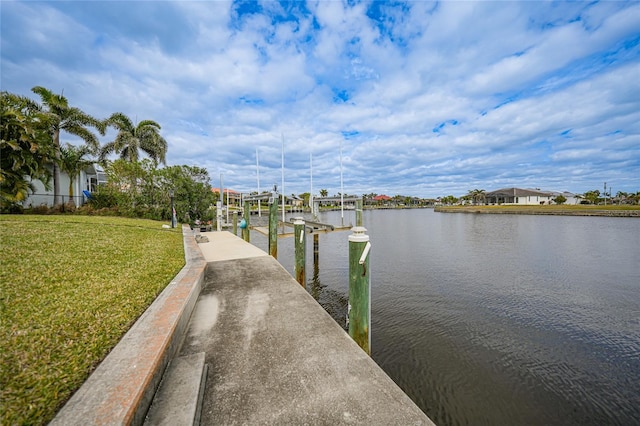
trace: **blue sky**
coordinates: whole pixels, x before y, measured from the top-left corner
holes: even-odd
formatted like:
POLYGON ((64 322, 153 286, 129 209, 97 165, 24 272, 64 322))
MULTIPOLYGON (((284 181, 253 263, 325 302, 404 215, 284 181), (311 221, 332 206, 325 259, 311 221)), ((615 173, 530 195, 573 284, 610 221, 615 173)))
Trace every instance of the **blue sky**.
MULTIPOLYGON (((72 104, 102 119, 117 111, 139 121, 147 118, 159 122, 169 145, 167 163, 207 167, 215 187, 222 172, 225 186, 245 193, 257 189, 256 154, 258 150, 261 190, 280 183, 282 139, 285 147, 285 192, 298 194, 310 190, 309 158, 313 156, 313 192, 326 188, 331 195, 340 192, 340 153, 342 149, 344 192, 431 197, 465 194, 474 188, 489 190, 514 186, 581 193, 608 185, 616 191, 640 191, 640 2, 527 2, 327 1, 249 2, 91 1, 15 2, 2 0, 1 6, 1 89, 38 99, 29 89, 39 84, 66 96, 72 104)), ((107 143, 115 134, 110 133, 100 140, 107 143)), ((76 142, 72 137, 63 136, 63 141, 76 142)))

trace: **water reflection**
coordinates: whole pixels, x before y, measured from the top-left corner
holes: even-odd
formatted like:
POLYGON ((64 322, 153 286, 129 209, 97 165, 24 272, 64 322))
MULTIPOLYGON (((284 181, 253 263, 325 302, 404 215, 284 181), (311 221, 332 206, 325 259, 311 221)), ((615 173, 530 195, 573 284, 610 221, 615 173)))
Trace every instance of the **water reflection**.
MULTIPOLYGON (((364 224, 371 238, 372 322, 372 355, 377 362, 438 425, 495 424, 557 425, 640 424, 640 249, 637 242, 640 228, 639 219, 492 215, 438 214, 429 210, 364 211, 364 224)), ((348 293, 348 231, 320 235, 319 257, 307 258, 315 273, 306 288, 344 328, 348 293)), ((279 240, 279 262, 293 273, 293 240, 279 240)), ((340 212, 323 214, 319 221, 340 224, 340 212)), ((307 253, 313 251, 308 237, 307 253)))
POLYGON ((307 289, 314 298, 336 322, 346 330, 348 330, 346 323, 347 310, 348 306, 348 293, 339 292, 330 288, 321 282, 320 278, 319 257, 319 242, 317 238, 314 240, 313 261, 313 278, 307 282, 307 289))

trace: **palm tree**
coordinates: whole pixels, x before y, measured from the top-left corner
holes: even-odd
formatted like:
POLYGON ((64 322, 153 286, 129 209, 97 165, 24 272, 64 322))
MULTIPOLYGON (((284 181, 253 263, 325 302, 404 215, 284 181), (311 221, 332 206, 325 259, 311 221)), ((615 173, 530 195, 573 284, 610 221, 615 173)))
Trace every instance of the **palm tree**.
POLYGON ((87 145, 75 146, 68 143, 60 149, 60 168, 69 175, 69 201, 72 202, 74 196, 73 189, 73 184, 76 178, 80 173, 83 170, 94 162, 83 157, 91 152, 91 150, 87 145))
POLYGON ((52 141, 48 133, 47 115, 38 111, 38 105, 28 98, 4 91, 0 92, 0 198, 2 206, 9 205, 23 201, 27 198, 29 193, 35 190, 31 180, 41 180, 46 189, 50 189, 51 172, 49 166, 53 158, 52 141))
POLYGON ((60 157, 60 132, 64 131, 70 134, 80 137, 91 149, 96 150, 99 148, 99 142, 95 134, 88 130, 87 127, 94 127, 99 131, 101 135, 104 135, 105 129, 103 122, 87 114, 75 107, 70 107, 66 98, 62 94, 58 95, 45 88, 40 86, 32 87, 32 91, 40 96, 42 105, 39 109, 43 110, 48 116, 51 124, 49 130, 53 141, 55 153, 55 160, 53 163, 53 174, 54 206, 62 203, 60 196, 60 170, 58 165, 60 157))
POLYGON ((321 189, 319 192, 321 197, 327 197, 328 193, 329 192, 325 189, 321 189))
POLYGON ((472 200, 474 205, 478 204, 479 200, 484 200, 486 196, 486 193, 484 189, 473 189, 475 190, 470 190, 466 196, 468 199, 472 200))
POLYGON ((123 159, 133 162, 137 162, 141 150, 147 154, 157 165, 159 163, 166 164, 167 141, 159 134, 161 126, 153 120, 144 120, 134 126, 133 122, 125 115, 121 113, 114 113, 105 121, 105 125, 113 127, 118 130, 118 133, 113 141, 104 145, 99 156, 103 161, 109 153, 116 153, 123 159))

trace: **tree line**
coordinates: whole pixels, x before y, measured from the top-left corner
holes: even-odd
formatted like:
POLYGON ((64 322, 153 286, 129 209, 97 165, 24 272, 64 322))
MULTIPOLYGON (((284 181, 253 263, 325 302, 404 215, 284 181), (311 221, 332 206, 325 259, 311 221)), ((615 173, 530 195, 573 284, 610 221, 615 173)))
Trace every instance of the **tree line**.
POLYGON ((60 189, 60 171, 67 173, 70 178, 69 194, 73 197, 73 179, 92 163, 100 163, 109 177, 108 184, 99 186, 89 201, 93 208, 110 209, 118 214, 163 219, 169 218, 169 191, 174 191, 177 210, 187 219, 194 215, 201 217, 206 216, 209 204, 204 208, 203 203, 214 202, 210 189, 208 172, 202 168, 186 166, 158 167, 166 164, 167 142, 160 134, 161 125, 151 119, 135 123, 123 113, 117 112, 104 119, 98 119, 71 105, 63 94, 56 94, 40 85, 31 89, 39 98, 39 102, 6 91, 0 92, 0 194, 2 211, 12 211, 34 191, 33 180, 40 180, 48 191, 53 189, 54 207, 64 205, 60 189), (83 141, 83 145, 60 144, 63 132, 78 137, 83 141), (113 140, 101 145, 97 134, 104 136, 110 127, 118 132, 113 140), (119 160, 112 161, 107 158, 114 153, 119 160), (147 158, 141 161, 141 154, 145 154, 147 158))
MULTIPOLYGON (((579 200, 580 204, 601 204, 607 202, 615 204, 640 204, 640 192, 630 193, 618 191, 614 197, 610 192, 600 194, 600 190, 591 190, 581 194, 573 195, 579 200)), ((440 202, 446 205, 463 204, 467 203, 476 204, 483 204, 486 200, 486 191, 482 189, 469 190, 467 194, 460 197, 456 197, 452 195, 445 196, 440 198, 440 202)), ((567 198, 561 194, 553 198, 554 203, 561 205, 567 202, 567 198)))

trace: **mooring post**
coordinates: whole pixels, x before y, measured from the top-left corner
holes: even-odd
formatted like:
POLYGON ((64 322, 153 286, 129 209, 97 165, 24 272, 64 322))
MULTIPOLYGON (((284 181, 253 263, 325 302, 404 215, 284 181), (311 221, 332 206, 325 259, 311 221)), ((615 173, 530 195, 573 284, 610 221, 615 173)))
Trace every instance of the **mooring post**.
POLYGON ((314 263, 317 264, 319 259, 319 235, 318 233, 314 233, 313 240, 314 259, 314 263))
POLYGON ((370 335, 370 324, 371 320, 370 315, 370 287, 369 264, 369 253, 371 246, 369 240, 369 236, 365 234, 366 230, 364 227, 352 227, 353 234, 348 237, 349 243, 349 290, 348 323, 349 334, 356 343, 369 355, 371 354, 370 335))
POLYGON ((273 257, 277 259, 277 251, 278 233, 277 226, 278 220, 277 216, 278 212, 278 202, 277 193, 274 193, 269 206, 269 254, 273 257))
POLYGON ((356 222, 356 227, 362 227, 363 225, 362 219, 363 207, 363 203, 362 199, 358 199, 355 204, 356 222))
POLYGON ((237 211, 234 211, 233 214, 233 232, 237 237, 237 228, 238 222, 237 224, 238 215, 237 211))
POLYGON ((244 204, 243 218, 244 220, 244 228, 242 228, 242 232, 243 240, 247 242, 250 242, 250 231, 249 227, 250 223, 250 205, 249 201, 245 201, 244 204))
POLYGON ((294 236, 295 244, 294 242, 295 254, 295 268, 296 280, 301 284, 303 288, 306 288, 306 274, 305 270, 306 262, 306 244, 305 223, 302 217, 296 217, 294 221, 294 236))

